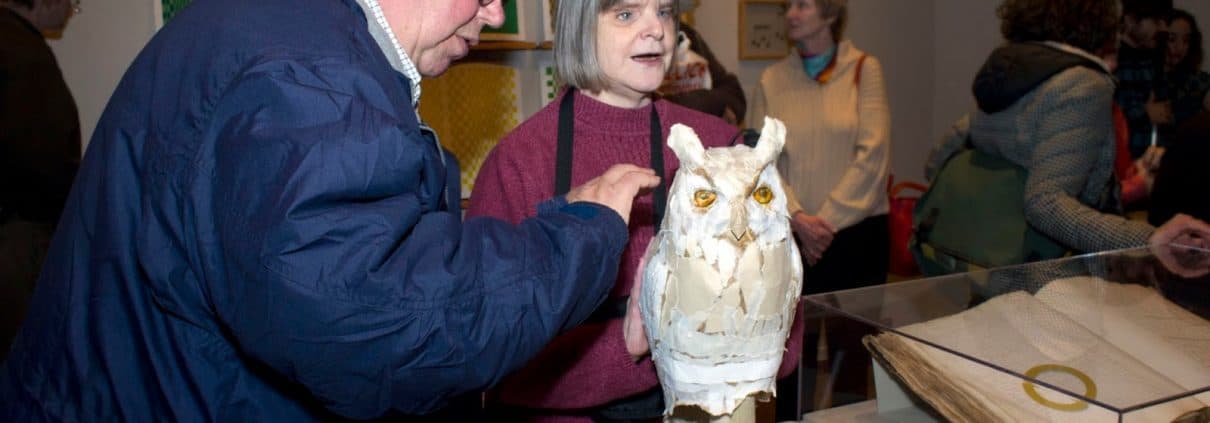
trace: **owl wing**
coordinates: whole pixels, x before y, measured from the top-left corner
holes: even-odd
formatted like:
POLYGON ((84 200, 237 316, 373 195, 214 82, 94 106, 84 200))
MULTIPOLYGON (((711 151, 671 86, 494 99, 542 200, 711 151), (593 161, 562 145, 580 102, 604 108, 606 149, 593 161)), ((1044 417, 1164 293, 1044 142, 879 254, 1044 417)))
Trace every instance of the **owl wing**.
POLYGON ((642 285, 640 293, 639 304, 644 326, 653 354, 655 354, 659 340, 658 331, 653 330, 660 321, 669 272, 669 268, 666 258, 667 245, 666 232, 660 232, 651 240, 643 257, 636 280, 641 280, 642 285))
POLYGON ((786 249, 788 255, 787 260, 789 262, 791 283, 790 291, 795 298, 794 303, 786 317, 787 321, 786 328, 792 327, 792 320, 796 314, 794 310, 799 304, 802 291, 804 275, 803 270, 802 257, 798 248, 792 236, 788 236, 784 242, 789 246, 786 249))

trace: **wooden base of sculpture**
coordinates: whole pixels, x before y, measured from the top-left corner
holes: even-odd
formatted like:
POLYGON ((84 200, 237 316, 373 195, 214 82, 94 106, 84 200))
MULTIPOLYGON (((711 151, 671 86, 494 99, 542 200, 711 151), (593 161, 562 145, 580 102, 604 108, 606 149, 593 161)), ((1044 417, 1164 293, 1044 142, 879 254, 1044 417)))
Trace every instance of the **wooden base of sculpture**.
POLYGON ((749 396, 736 408, 732 414, 720 416, 712 416, 697 407, 679 407, 675 408, 672 415, 665 418, 665 423, 754 423, 756 420, 756 400, 753 396, 749 396))

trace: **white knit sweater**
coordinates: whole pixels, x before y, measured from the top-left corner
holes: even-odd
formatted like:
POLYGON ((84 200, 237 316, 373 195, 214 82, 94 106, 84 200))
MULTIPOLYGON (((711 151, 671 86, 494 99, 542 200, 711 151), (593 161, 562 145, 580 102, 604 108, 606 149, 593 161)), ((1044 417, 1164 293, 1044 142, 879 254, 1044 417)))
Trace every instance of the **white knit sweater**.
POLYGON ((886 213, 888 209, 886 189, 890 160, 890 119, 881 66, 876 58, 868 56, 862 65, 859 83, 855 84, 858 60, 865 54, 846 40, 838 45, 835 65, 830 79, 822 84, 806 75, 800 56, 795 53, 765 69, 749 105, 746 122, 762 122, 765 115, 781 119, 787 127, 786 144, 778 164, 781 174, 806 213, 819 216, 839 230, 853 225, 868 217, 886 213))

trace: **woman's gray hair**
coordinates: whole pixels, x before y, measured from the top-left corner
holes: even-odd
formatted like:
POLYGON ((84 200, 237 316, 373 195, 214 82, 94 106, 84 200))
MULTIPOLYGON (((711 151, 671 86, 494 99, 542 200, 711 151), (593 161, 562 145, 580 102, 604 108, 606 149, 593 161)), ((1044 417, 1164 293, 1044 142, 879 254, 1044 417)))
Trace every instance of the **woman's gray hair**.
POLYGON ((607 82, 598 62, 596 49, 598 18, 600 12, 616 4, 622 0, 581 0, 576 2, 561 2, 557 5, 554 30, 555 38, 553 49, 556 80, 571 87, 593 92, 606 88, 607 82))
POLYGON ((609 83, 597 59, 597 47, 598 19, 601 13, 614 7, 624 0, 581 0, 574 2, 557 2, 554 30, 555 38, 553 47, 555 76, 557 82, 585 91, 598 92, 608 87, 609 83))

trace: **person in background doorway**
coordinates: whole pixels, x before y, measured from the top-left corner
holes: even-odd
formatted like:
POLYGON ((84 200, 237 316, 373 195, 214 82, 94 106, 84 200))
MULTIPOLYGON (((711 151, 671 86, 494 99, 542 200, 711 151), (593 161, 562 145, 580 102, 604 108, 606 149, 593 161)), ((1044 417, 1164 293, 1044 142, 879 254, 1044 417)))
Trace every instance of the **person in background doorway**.
MULTIPOLYGON (((1112 115, 1113 135, 1115 142, 1115 149, 1113 167, 1114 176, 1120 185, 1121 197, 1121 202, 1125 210, 1131 210, 1139 208, 1145 204, 1153 175, 1150 170, 1153 166, 1154 161, 1162 154, 1162 147, 1149 147, 1146 154, 1137 159, 1133 159, 1129 152, 1130 132, 1126 117, 1120 105, 1114 102, 1112 106, 1112 115)), ((1110 37, 1099 51, 1099 56, 1111 72, 1116 71, 1119 46, 1118 37, 1110 37)))
POLYGON ((1166 149, 1175 139, 1175 130, 1193 116, 1207 109, 1207 103, 1210 99, 1210 74, 1200 69, 1203 56, 1202 35, 1195 18, 1185 10, 1173 9, 1166 18, 1164 26, 1169 30, 1160 49, 1163 53, 1163 72, 1156 82, 1157 97, 1165 100, 1155 101, 1148 105, 1148 111, 1152 124, 1161 130, 1156 131, 1156 145, 1147 147, 1142 156, 1132 162, 1131 170, 1132 176, 1125 178, 1119 177, 1123 182, 1123 203, 1129 209, 1148 197, 1155 172, 1166 149), (1140 179, 1144 183, 1131 183, 1140 179))
POLYGON ((45 36, 62 33, 74 11, 70 0, 0 0, 0 360, 6 355, 22 321, 45 255, 78 167, 81 151, 81 132, 76 105, 45 36))
MULTIPOLYGON (((1171 110, 1162 91, 1156 91, 1163 74, 1164 54, 1161 41, 1166 31, 1166 18, 1172 9, 1172 0, 1122 0, 1120 44, 1117 56, 1117 68, 1113 71, 1118 83, 1115 99, 1125 114, 1130 132, 1129 148, 1132 160, 1142 157, 1149 146, 1158 145, 1160 128, 1170 116, 1171 110)), ((1057 7, 1052 4, 1039 7, 1057 7)))
MULTIPOLYGON (((801 204, 792 221, 804 258, 804 295, 885 283, 889 258, 888 202, 886 191, 891 156, 890 137, 891 122, 881 62, 842 37, 848 20, 846 0, 790 0, 786 9, 787 37, 796 45, 792 55, 764 70, 750 102, 746 122, 759 122, 767 115, 786 122, 787 140, 778 167, 789 189, 801 204)), ((844 356, 835 379, 833 405, 865 399, 870 356, 860 342, 861 330, 844 328, 846 321, 827 322, 831 360, 844 356)), ((810 335, 804 347, 804 365, 814 367, 819 322, 808 323, 807 331, 810 335)), ((791 418, 784 407, 792 404, 779 403, 780 415, 791 418)))
POLYGON ((1166 94, 1168 107, 1166 115, 1161 122, 1178 127, 1193 116, 1207 110, 1208 93, 1210 93, 1210 74, 1201 69, 1203 57, 1202 34, 1195 18, 1186 11, 1175 8, 1168 17, 1166 26, 1168 30, 1166 42, 1163 85, 1161 89, 1166 94))

